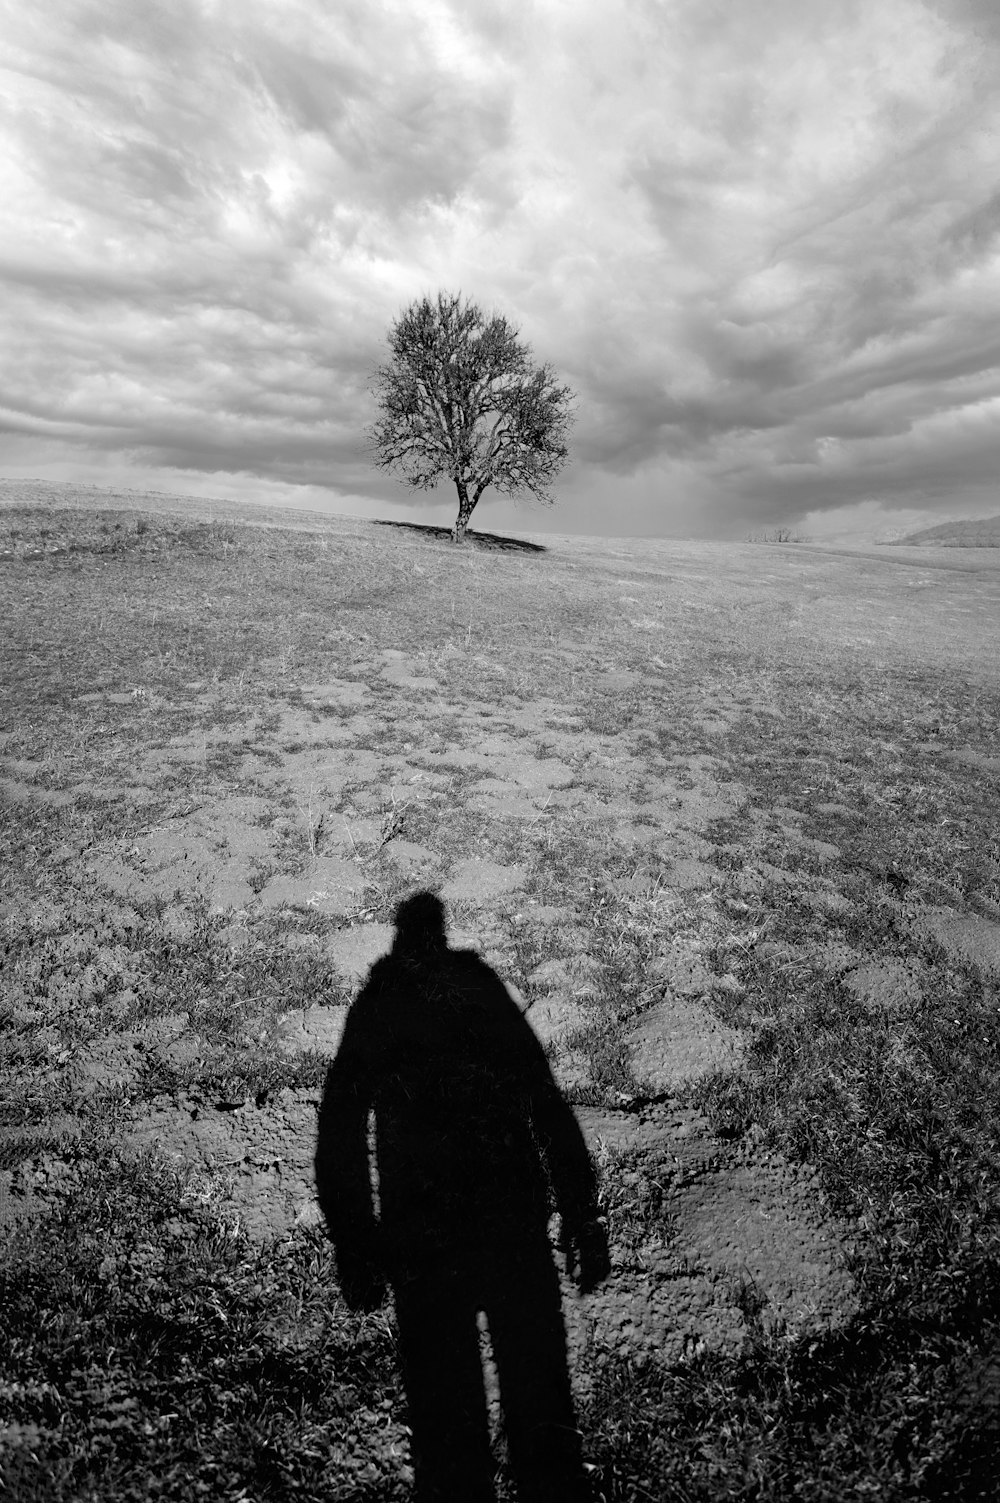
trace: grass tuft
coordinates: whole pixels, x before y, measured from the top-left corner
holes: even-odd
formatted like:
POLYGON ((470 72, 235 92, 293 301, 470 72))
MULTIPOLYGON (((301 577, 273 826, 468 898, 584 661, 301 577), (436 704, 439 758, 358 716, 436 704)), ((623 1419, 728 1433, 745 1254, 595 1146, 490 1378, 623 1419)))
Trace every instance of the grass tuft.
POLYGON ((376 1499, 408 1497, 409 1472, 405 1462, 393 1344, 386 1318, 352 1316, 337 1297, 330 1251, 321 1239, 306 1234, 261 1250, 219 1214, 209 1186, 148 1154, 130 1158, 111 1149, 98 1161, 91 1143, 81 1149, 59 1202, 41 1219, 14 1235, 0 1260, 0 1297, 5 1311, 6 1379, 0 1382, 1 1477, 10 1497, 42 1500, 255 1497, 376 1499))

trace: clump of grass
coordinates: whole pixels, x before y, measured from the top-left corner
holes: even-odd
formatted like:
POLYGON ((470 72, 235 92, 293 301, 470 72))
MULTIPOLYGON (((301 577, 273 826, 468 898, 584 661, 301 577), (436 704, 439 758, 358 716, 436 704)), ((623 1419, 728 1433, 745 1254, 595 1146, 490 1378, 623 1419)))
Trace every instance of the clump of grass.
MULTIPOLYGON (((42 925, 23 928, 6 941, 6 970, 11 982, 0 1008, 0 1064, 11 1079, 0 1109, 0 1128, 17 1129, 44 1122, 52 1113, 82 1108, 73 1075, 65 1063, 94 1041, 145 1028, 164 1015, 186 1014, 186 1026, 204 1042, 202 1061, 178 1069, 151 1053, 138 1055, 139 1090, 150 1096, 197 1088, 205 1094, 257 1097, 287 1087, 317 1086, 323 1077, 323 1060, 306 1054, 290 1060, 274 1051, 274 1030, 279 1014, 324 1000, 332 1004, 349 1000, 339 977, 318 945, 288 947, 279 922, 261 926, 245 944, 234 948, 225 942, 226 919, 193 904, 191 928, 181 934, 164 927, 160 903, 152 903, 143 915, 110 904, 80 915, 80 929, 68 934, 42 925)), ((320 927, 306 915, 303 927, 320 927)))
MULTIPOLYGON (((788 1344, 765 1338, 734 1368, 707 1361, 692 1373, 683 1405, 674 1378, 657 1377, 642 1401, 660 1416, 643 1434, 674 1432, 688 1457, 687 1495, 775 1498, 837 1499, 875 1489, 881 1497, 991 1498, 997 1437, 993 1358, 1000 1329, 1000 1015, 978 971, 952 967, 942 988, 940 974, 905 1019, 859 1002, 821 972, 790 974, 775 957, 750 955, 742 965, 747 1007, 757 1014, 740 1073, 713 1077, 690 1091, 691 1101, 707 1112, 719 1132, 732 1136, 754 1127, 770 1146, 815 1168, 830 1206, 854 1228, 858 1312, 843 1329, 788 1344), (692 1393, 711 1394, 712 1420, 692 1421, 692 1393), (689 1464, 708 1444, 709 1428, 719 1473, 689 1464)), ((606 1370, 593 1420, 621 1445, 626 1394, 634 1404, 636 1375, 606 1370)))
MULTIPOLYGON (((241 783, 244 752, 279 767, 273 736, 301 681, 336 672, 369 678, 379 648, 405 645, 428 661, 459 713, 434 720, 437 751, 462 743, 468 707, 482 698, 539 700, 539 642, 577 645, 545 669, 545 694, 591 725, 590 750, 625 750, 654 776, 699 751, 748 789, 717 861, 734 901, 671 915, 654 891, 625 889, 629 858, 608 849, 606 821, 552 809, 528 832, 513 820, 508 834, 464 808, 453 789, 406 807, 404 828, 382 828, 457 859, 475 849, 534 866, 536 896, 573 911, 589 932, 566 941, 597 963, 593 1028, 575 1041, 587 1049, 599 1101, 631 1092, 623 1035, 651 999, 650 964, 675 933, 696 938, 719 976, 737 969, 745 991, 725 1000, 725 1018, 750 1033, 742 1078, 716 1077, 696 1093, 720 1133, 737 1135, 753 1124, 773 1148, 816 1165, 831 1205, 855 1224, 859 1313, 841 1330, 790 1343, 754 1316, 754 1291, 739 1295, 753 1338, 739 1362, 704 1355, 673 1370, 608 1358, 593 1374, 583 1418, 603 1498, 972 1498, 997 1445, 987 1402, 996 1385, 996 994, 925 945, 931 983, 919 1006, 893 1018, 860 1005, 802 958, 832 927, 808 899, 821 879, 856 904, 838 932, 865 955, 913 953, 896 890, 955 904, 995 900, 1000 869, 989 772, 937 757, 942 749, 990 751, 1000 725, 992 664, 987 688, 923 636, 860 655, 852 640, 792 633, 780 587, 738 593, 677 559, 668 585, 638 569, 611 585, 602 551, 537 567, 424 548, 421 585, 408 540, 347 535, 328 553, 304 535, 152 519, 146 530, 69 512, 51 525, 79 542, 72 564, 49 561, 20 572, 18 606, 0 646, 0 731, 7 756, 36 764, 37 801, 0 804, 3 896, 21 918, 5 929, 5 971, 22 986, 27 1015, 13 1021, 9 1155, 40 1147, 49 1113, 64 1106, 84 1129, 115 1116, 113 1093, 67 1101, 29 1010, 61 987, 74 1003, 62 1013, 55 1051, 183 1009, 206 1046, 192 1065, 149 1064, 135 1090, 240 1097, 320 1080, 322 1058, 270 1059, 266 1031, 277 1010, 341 995, 318 954, 289 961, 279 919, 255 920, 249 944, 229 947, 208 914, 181 940, 153 904, 126 933, 96 937, 70 967, 77 991, 59 977, 65 936, 84 933, 93 893, 60 850, 127 835, 162 813, 130 792, 139 753, 156 738, 230 726, 230 744, 173 776, 208 796, 241 783), (759 844, 756 815, 778 801, 801 811, 804 829, 840 847, 836 878, 782 835, 759 844), (589 693, 595 667, 630 662, 656 689, 589 693), (740 908, 734 890, 765 848, 789 880, 762 883, 740 908), (55 809, 42 794, 96 783, 119 797, 55 809), (699 728, 714 703, 724 730, 699 728), (621 613, 623 583, 636 619, 621 613)), ((308 1237, 257 1254, 219 1215, 205 1186, 171 1181, 151 1158, 135 1173, 92 1142, 68 1152, 71 1191, 0 1259, 0 1292, 14 1312, 0 1359, 7 1491, 19 1497, 390 1497, 406 1493, 400 1459, 382 1466, 398 1393, 385 1326, 352 1320, 335 1301, 326 1249, 308 1237)), ((668 1214, 647 1165, 609 1164, 605 1204, 620 1240, 664 1227, 668 1214)), ((873 621, 896 586, 874 586, 851 569, 834 593, 873 621)), ((382 880, 379 914, 388 918, 403 879, 369 851, 382 880)), ((397 748, 427 732, 393 725, 389 740, 372 720, 371 748, 397 748)), ((552 953, 548 948, 510 941, 524 974, 552 953)), ((324 836, 307 809, 302 852, 324 836)), ((50 513, 16 520, 27 539, 50 513)))
MULTIPOLYGON (((338 999, 340 990, 336 973, 320 950, 286 947, 278 923, 261 927, 245 945, 232 949, 225 941, 226 917, 193 904, 189 907, 190 929, 178 933, 163 926, 162 905, 154 903, 143 915, 109 906, 95 909, 77 931, 67 933, 42 927, 24 928, 8 940, 6 948, 11 987, 7 1005, 29 1007, 44 998, 49 1019, 63 1019, 75 1038, 106 1030, 109 1001, 128 999, 118 1026, 133 1026, 166 1013, 187 1012, 198 1029, 219 1040, 230 1039, 249 1014, 285 1011, 314 1002, 321 997, 338 999)), ((310 927, 309 916, 304 916, 300 927, 310 927)))
POLYGON ((92 1141, 74 1164, 69 1192, 43 1219, 17 1233, 0 1257, 0 1298, 4 1311, 4 1339, 0 1346, 0 1478, 8 1496, 57 1503, 99 1496, 104 1503, 161 1498, 185 1500, 266 1496, 273 1499, 404 1499, 410 1490, 405 1431, 395 1417, 400 1399, 391 1334, 384 1315, 354 1317, 337 1298, 330 1252, 317 1234, 258 1250, 220 1214, 206 1181, 168 1166, 152 1155, 129 1159, 112 1149, 99 1157, 92 1141))
POLYGON ((929 973, 919 1002, 903 1013, 860 1001, 817 967, 800 964, 791 972, 774 953, 748 953, 739 968, 746 991, 741 1007, 755 1016, 741 1073, 715 1079, 703 1088, 701 1104, 733 1132, 758 1123, 776 1147, 821 1169, 825 1187, 838 1212, 859 1218, 862 1228, 898 1226, 900 1249, 913 1237, 927 1266, 935 1267, 977 1227, 992 1247, 992 1221, 1000 1212, 1000 1145, 1000 1016, 993 992, 976 968, 952 965, 929 973))
POLYGON ((255 1046, 206 1047, 204 1057, 187 1064, 175 1064, 156 1056, 145 1059, 137 1088, 143 1099, 184 1094, 218 1104, 253 1100, 260 1106, 283 1090, 320 1089, 329 1066, 329 1057, 314 1050, 306 1050, 288 1056, 279 1054, 266 1045, 255 1046))
POLYGON ((573 1093, 579 1104, 615 1104, 634 1099, 639 1092, 632 1064, 634 1050, 625 1039, 619 1021, 605 1017, 570 1032, 564 1041, 566 1048, 583 1056, 587 1061, 590 1084, 573 1093))
MULTIPOLYGON (((748 1319, 748 1344, 738 1361, 706 1353, 673 1370, 613 1357, 592 1367, 582 1419, 602 1498, 643 1500, 650 1497, 839 1500, 846 1497, 986 1499, 995 1497, 1000 1436, 1000 1025, 1000 991, 974 967, 955 963, 932 941, 914 939, 888 894, 877 900, 870 877, 847 878, 859 906, 835 921, 846 939, 868 957, 922 957, 923 994, 907 1006, 864 1003, 809 957, 829 931, 803 896, 770 888, 751 904, 721 897, 724 928, 708 958, 738 976, 743 992, 725 997, 725 1019, 749 1038, 740 1071, 712 1076, 686 1092, 723 1139, 752 1133, 767 1147, 815 1168, 829 1207, 848 1225, 858 1308, 843 1326, 791 1339, 757 1319, 748 1319), (741 928, 761 940, 767 941, 739 943, 741 928)), ((614 913, 612 932, 622 933, 622 913, 613 901, 602 904, 598 935, 614 913)), ((622 1165, 615 1165, 609 1188, 615 1205, 623 1194, 622 1165)), ((668 1208, 654 1209, 651 1224, 662 1232, 668 1208)), ((637 1165, 638 1184, 650 1180, 649 1166, 637 1165)), ((621 955, 621 939, 604 958, 621 955)))
MULTIPOLYGON (((741 1360, 702 1355, 673 1370, 620 1358, 604 1364, 582 1409, 599 1496, 611 1503, 666 1497, 708 1503, 720 1498, 781 1502, 840 1503, 841 1499, 875 1497, 901 1503, 905 1500, 990 1500, 996 1497, 995 1367, 990 1359, 921 1361, 910 1367, 882 1357, 877 1342, 850 1328, 829 1343, 803 1339, 790 1346, 779 1337, 759 1340, 741 1360)), ((1000 1330, 995 1324, 983 1331, 984 1341, 995 1346, 1000 1330)))

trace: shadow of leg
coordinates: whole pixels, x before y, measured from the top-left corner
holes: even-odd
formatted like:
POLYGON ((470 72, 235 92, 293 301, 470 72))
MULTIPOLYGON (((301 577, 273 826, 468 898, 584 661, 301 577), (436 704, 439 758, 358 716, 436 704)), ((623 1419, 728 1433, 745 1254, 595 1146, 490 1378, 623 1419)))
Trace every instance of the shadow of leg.
POLYGON ((477 1303, 471 1281, 435 1272, 399 1285, 395 1298, 401 1359, 408 1404, 418 1503, 494 1503, 492 1456, 477 1323, 477 1303))
POLYGON ((573 1408, 558 1279, 547 1239, 537 1236, 497 1257, 489 1284, 487 1318, 499 1379, 506 1434, 519 1503, 588 1503, 592 1495, 582 1465, 581 1443, 573 1408))

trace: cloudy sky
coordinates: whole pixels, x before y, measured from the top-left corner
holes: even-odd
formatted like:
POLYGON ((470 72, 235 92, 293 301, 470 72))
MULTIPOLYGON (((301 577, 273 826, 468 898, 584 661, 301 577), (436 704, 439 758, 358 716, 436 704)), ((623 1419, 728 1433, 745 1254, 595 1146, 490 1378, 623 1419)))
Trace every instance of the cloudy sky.
POLYGON ((419 499, 369 465, 363 430, 374 414, 368 384, 390 321, 412 298, 447 287, 506 314, 579 395, 573 450, 551 513, 483 499, 475 524, 570 532, 736 536, 784 524, 818 535, 883 531, 1000 511, 1000 7, 987 0, 335 0, 0 0, 0 473, 289 502, 361 514, 449 520, 455 507, 447 489, 419 499))

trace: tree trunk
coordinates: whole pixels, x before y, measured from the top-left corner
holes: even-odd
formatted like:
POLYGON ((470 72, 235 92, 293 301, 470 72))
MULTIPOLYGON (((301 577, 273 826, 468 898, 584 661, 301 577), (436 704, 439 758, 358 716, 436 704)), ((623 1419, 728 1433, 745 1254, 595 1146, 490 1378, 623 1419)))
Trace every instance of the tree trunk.
POLYGON ((464 541, 470 518, 473 510, 479 498, 478 493, 474 498, 470 498, 466 481, 457 478, 455 482, 459 500, 459 508, 455 526, 452 530, 452 542, 459 543, 464 541))

